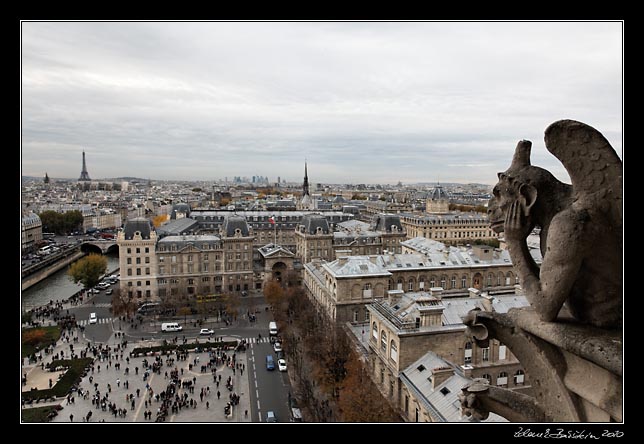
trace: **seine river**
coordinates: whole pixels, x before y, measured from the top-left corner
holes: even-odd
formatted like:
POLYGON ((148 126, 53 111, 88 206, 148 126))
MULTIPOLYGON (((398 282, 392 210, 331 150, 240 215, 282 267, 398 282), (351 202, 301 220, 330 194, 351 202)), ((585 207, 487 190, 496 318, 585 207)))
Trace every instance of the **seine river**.
MULTIPOLYGON (((52 301, 66 299, 81 289, 82 285, 73 283, 67 275, 69 265, 45 279, 22 292, 21 299, 21 305, 23 311, 39 306, 46 305, 51 299, 52 301)), ((108 262, 107 270, 110 272, 119 267, 118 254, 111 253, 105 255, 108 262)))

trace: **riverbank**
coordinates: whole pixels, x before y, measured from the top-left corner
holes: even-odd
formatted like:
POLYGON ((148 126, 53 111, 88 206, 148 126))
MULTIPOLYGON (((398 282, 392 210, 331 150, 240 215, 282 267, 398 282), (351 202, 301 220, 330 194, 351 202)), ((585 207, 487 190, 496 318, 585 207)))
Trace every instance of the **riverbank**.
POLYGON ((87 254, 81 251, 77 251, 71 255, 67 256, 45 268, 38 271, 22 279, 21 286, 21 290, 24 291, 29 288, 45 279, 58 271, 86 255, 87 254))

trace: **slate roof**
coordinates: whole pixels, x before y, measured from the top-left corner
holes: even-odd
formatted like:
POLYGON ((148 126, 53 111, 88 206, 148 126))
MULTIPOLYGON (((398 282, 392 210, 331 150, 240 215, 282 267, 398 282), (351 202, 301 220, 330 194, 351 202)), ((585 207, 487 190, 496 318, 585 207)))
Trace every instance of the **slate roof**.
POLYGON ((124 228, 123 227, 124 235, 126 240, 132 240, 135 232, 139 231, 143 239, 150 239, 150 234, 152 230, 151 224, 149 220, 144 218, 134 218, 126 221, 124 228))

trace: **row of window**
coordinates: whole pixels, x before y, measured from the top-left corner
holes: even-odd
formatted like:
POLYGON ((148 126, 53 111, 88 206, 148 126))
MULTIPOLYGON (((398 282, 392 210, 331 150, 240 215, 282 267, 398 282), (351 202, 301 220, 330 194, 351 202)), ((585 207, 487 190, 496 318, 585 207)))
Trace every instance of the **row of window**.
MULTIPOLYGON (((490 287, 494 285, 499 286, 505 285, 507 286, 519 283, 519 277, 510 272, 506 274, 500 272, 495 275, 490 273, 487 277, 487 286, 490 287)), ((396 279, 396 289, 400 290, 404 290, 404 286, 407 282, 407 291, 415 291, 415 279, 411 278, 406 282, 403 278, 396 279)), ((440 282, 440 287, 446 289, 447 280, 447 276, 443 275, 439 281, 433 275, 429 281, 429 288, 436 287, 437 281, 440 282)), ((460 289, 469 288, 467 275, 460 276, 460 289)), ((449 288, 453 289, 457 288, 458 278, 456 275, 452 275, 449 281, 449 288)), ((426 288, 425 283, 425 277, 421 276, 418 281, 418 289, 422 290, 426 288)), ((477 286, 481 284, 482 276, 478 273, 473 279, 473 286, 477 286)), ((394 281, 389 279, 388 286, 388 290, 394 290, 394 281)))
MULTIPOLYGON (((140 254, 141 252, 141 248, 139 247, 137 247, 135 248, 136 254, 140 254)), ((128 247, 127 250, 127 255, 132 254, 132 248, 128 247)), ((144 250, 144 251, 147 255, 150 251, 149 247, 145 247, 144 250)))
MULTIPOLYGON (((513 377, 515 385, 523 385, 525 382, 525 372, 520 369, 515 372, 513 377)), ((508 376, 507 372, 503 371, 498 374, 496 381, 496 386, 508 386, 508 376)), ((487 379, 488 383, 492 384, 492 379, 491 375, 487 374, 482 374, 481 378, 487 379)))

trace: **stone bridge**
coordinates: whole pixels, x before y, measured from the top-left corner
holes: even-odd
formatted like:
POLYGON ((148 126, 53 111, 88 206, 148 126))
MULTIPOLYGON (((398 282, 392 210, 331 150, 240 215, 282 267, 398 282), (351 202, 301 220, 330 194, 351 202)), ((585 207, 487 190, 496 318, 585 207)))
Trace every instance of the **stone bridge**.
POLYGON ((82 252, 89 253, 96 253, 105 254, 109 252, 118 252, 118 248, 117 244, 115 240, 105 240, 101 239, 101 240, 83 242, 80 247, 82 252))

